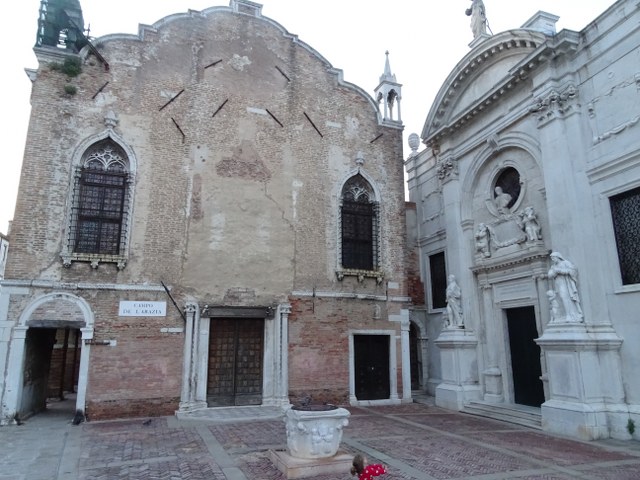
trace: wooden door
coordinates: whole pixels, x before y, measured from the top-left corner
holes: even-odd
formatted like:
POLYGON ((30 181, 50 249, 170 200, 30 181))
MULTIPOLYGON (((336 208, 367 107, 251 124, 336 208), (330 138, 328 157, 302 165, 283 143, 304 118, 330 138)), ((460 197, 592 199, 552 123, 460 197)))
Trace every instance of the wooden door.
POLYGON ((207 382, 207 402, 209 406, 258 405, 262 404, 264 337, 264 319, 211 319, 208 377, 207 382))
POLYGON ((389 347, 389 335, 354 335, 354 341, 355 395, 358 400, 365 400, 386 399, 390 398, 389 347))

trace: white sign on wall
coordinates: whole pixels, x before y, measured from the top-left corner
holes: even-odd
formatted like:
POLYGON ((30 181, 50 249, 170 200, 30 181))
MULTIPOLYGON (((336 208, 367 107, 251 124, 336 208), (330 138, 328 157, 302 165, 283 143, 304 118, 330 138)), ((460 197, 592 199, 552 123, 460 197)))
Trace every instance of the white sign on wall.
POLYGON ((152 317, 162 317, 166 316, 166 302, 162 301, 120 301, 119 306, 119 316, 129 316, 152 317))

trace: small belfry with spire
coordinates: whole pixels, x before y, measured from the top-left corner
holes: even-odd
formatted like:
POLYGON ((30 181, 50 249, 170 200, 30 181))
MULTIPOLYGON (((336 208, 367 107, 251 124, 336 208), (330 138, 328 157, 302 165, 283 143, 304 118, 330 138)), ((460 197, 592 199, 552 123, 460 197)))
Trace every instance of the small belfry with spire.
POLYGON ((375 91, 375 97, 378 103, 383 105, 383 122, 402 123, 401 116, 401 89, 402 85, 397 82, 396 77, 391 71, 389 59, 389 51, 385 52, 386 58, 384 72, 380 77, 380 82, 375 91))

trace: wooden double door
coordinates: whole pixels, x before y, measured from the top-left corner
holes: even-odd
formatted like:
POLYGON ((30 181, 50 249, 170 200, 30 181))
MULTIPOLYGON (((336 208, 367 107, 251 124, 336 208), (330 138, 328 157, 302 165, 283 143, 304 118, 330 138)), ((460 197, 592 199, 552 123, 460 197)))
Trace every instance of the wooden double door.
POLYGON ((221 406, 259 405, 262 401, 264 342, 264 319, 216 319, 211 319, 210 330, 210 341, 207 382, 207 402, 210 407, 221 406))

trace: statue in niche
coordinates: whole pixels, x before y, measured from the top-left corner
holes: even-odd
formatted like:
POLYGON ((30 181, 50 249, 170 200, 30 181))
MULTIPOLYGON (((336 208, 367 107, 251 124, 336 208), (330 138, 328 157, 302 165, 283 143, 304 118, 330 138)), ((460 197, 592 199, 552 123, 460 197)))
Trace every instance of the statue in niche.
POLYGON ((534 242, 542 239, 541 234, 541 229, 538 223, 537 216, 532 206, 527 206, 524 210, 518 217, 517 221, 519 226, 525 233, 527 242, 534 242))
POLYGON ((550 256, 552 264, 548 272, 548 278, 552 282, 554 297, 558 297, 556 301, 558 313, 554 321, 563 321, 569 323, 579 323, 583 322, 583 318, 577 286, 577 268, 569 261, 563 258, 561 254, 557 252, 553 252, 550 256))
POLYGON ((494 199, 494 203, 497 209, 499 214, 504 215, 509 214, 510 210, 509 205, 512 200, 512 196, 510 194, 503 191, 502 187, 496 186, 494 190, 495 194, 494 199))
POLYGON ((470 24, 474 39, 478 37, 483 34, 486 34, 487 21, 485 8, 484 4, 482 0, 472 0, 471 6, 465 12, 466 15, 471 17, 471 22, 470 24))
POLYGON ((475 233, 475 244, 476 252, 480 253, 487 258, 491 256, 490 245, 490 233, 489 229, 486 224, 480 222, 478 229, 475 233))
POLYGON ((446 300, 447 304, 446 308, 448 319, 448 328, 464 328, 464 324, 461 300, 461 290, 454 275, 448 275, 448 282, 446 290, 446 300))

